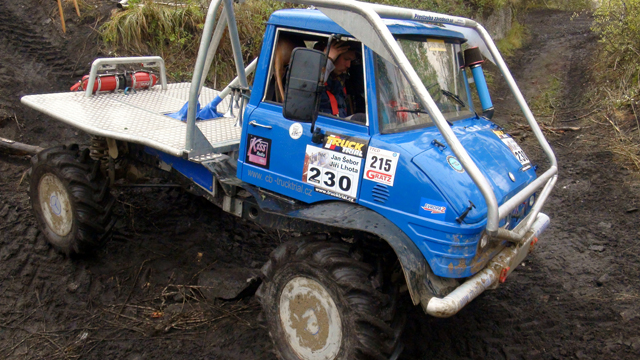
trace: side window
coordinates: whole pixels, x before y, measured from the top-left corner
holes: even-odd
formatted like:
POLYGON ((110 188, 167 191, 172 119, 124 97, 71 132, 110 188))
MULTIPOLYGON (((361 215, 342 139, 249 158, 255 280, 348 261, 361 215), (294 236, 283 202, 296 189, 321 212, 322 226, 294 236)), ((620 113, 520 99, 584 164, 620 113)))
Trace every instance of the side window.
POLYGON ((326 90, 322 95, 320 105, 320 112, 326 115, 337 117, 363 124, 366 123, 366 105, 364 68, 362 44, 356 41, 348 40, 338 42, 333 44, 332 49, 335 47, 340 49, 340 55, 335 58, 331 65, 328 63, 328 72, 325 84, 326 90))
MULTIPOLYGON (((362 43, 351 40, 334 43, 332 47, 336 46, 341 48, 340 55, 332 62, 327 64, 326 90, 322 95, 320 101, 320 113, 327 116, 336 117, 364 124, 366 120, 365 89, 362 43)), ((267 85, 264 100, 272 103, 283 104, 286 85, 286 77, 292 52, 296 47, 304 47, 324 51, 329 37, 328 35, 294 31, 290 30, 278 29, 269 72, 269 81, 267 85)))
POLYGON ((286 76, 289 68, 289 64, 293 50, 298 47, 314 48, 318 44, 323 42, 326 43, 328 36, 289 31, 280 29, 277 33, 269 74, 269 80, 264 99, 266 101, 282 104, 284 100, 284 92, 286 88, 286 76))

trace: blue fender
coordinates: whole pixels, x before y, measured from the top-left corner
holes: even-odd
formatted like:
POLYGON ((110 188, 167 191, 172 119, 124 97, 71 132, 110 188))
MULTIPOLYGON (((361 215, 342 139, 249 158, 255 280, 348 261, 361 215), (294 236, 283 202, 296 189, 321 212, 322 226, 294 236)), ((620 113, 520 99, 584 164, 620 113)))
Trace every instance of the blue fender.
POLYGON ((372 210, 357 204, 337 201, 324 202, 312 204, 293 204, 283 202, 261 193, 251 186, 244 186, 254 197, 262 211, 295 219, 303 220, 343 229, 356 230, 370 233, 386 241, 394 251, 401 265, 412 301, 416 305, 420 303, 427 304, 432 297, 444 297, 459 285, 455 279, 439 277, 433 273, 426 260, 414 242, 399 228, 389 220, 372 210))

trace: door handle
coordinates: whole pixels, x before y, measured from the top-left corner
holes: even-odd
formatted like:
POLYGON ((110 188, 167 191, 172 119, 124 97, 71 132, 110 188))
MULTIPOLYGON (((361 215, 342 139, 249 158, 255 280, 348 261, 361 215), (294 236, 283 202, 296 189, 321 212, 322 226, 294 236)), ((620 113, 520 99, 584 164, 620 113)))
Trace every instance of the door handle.
POLYGON ((249 122, 249 125, 260 127, 268 129, 272 129, 272 126, 267 125, 263 125, 258 123, 254 120, 253 120, 249 122))

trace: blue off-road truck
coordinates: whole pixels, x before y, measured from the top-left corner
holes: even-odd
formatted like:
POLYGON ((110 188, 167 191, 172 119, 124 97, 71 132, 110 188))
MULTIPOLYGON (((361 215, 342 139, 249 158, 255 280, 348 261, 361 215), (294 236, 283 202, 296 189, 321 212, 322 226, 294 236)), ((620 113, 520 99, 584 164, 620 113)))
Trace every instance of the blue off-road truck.
POLYGON ((430 316, 450 317, 485 290, 498 287, 532 250, 550 219, 540 211, 557 179, 556 159, 489 35, 482 26, 469 19, 427 12, 344 0, 293 0, 311 8, 277 11, 268 19, 260 56, 244 68, 232 0, 214 0, 210 3, 192 83, 167 84, 163 60, 157 57, 97 59, 76 92, 23 96, 22 103, 93 135, 88 148, 75 145, 50 148, 34 156, 30 188, 33 210, 43 232, 54 247, 66 253, 89 251, 106 239, 113 224, 110 185, 154 167, 233 215, 299 235, 274 249, 262 270, 262 282, 257 291, 277 353, 284 359, 330 359, 397 358, 403 347, 397 342, 404 323, 396 296, 403 291, 430 316), (484 60, 495 62, 513 93, 549 161, 549 169, 537 169, 511 136, 491 121, 494 110, 481 67, 484 60), (203 86, 211 61, 226 28, 230 35, 237 72, 237 78, 220 92, 203 86), (117 73, 120 64, 143 66, 139 72, 117 73), (328 83, 340 81, 340 105, 328 83), (330 57, 332 46, 349 58, 330 57), (247 80, 248 73, 255 73, 251 85, 247 80))

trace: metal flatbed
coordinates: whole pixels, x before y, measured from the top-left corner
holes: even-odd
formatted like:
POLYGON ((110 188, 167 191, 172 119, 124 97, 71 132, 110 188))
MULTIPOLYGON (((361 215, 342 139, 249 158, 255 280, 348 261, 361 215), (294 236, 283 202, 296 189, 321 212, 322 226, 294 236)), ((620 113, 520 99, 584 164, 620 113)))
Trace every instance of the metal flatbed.
MULTIPOLYGON (((23 104, 91 134, 145 145, 175 156, 182 156, 185 150, 187 123, 165 115, 178 111, 188 101, 191 83, 169 83, 166 91, 161 86, 157 85, 147 90, 141 90, 126 95, 122 92, 108 93, 100 93, 86 98, 84 92, 72 92, 23 96, 21 100, 23 104)), ((210 143, 215 152, 225 152, 238 147, 242 129, 240 125, 236 126, 237 117, 223 117, 214 119, 195 122, 198 128, 210 143)), ((202 106, 212 101, 220 92, 203 86, 198 100, 202 106)), ((218 108, 228 109, 231 96, 226 96, 218 108)))

